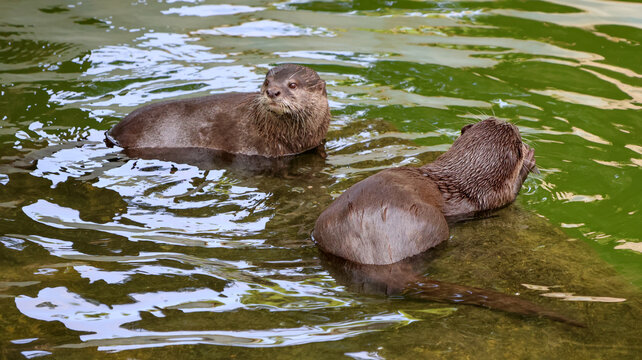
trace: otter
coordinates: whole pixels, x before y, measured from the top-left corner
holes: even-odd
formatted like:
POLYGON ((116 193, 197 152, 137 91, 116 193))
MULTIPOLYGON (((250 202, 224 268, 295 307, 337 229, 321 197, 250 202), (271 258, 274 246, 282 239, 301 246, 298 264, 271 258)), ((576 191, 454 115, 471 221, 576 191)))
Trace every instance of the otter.
POLYGON ((423 252, 447 239, 449 235, 448 224, 507 205, 515 199, 527 175, 535 170, 534 149, 523 143, 518 128, 512 124, 491 117, 480 122, 464 126, 459 137, 449 150, 432 163, 418 168, 402 167, 387 169, 365 179, 349 188, 320 215, 315 224, 312 237, 321 250, 356 263, 378 265, 392 264, 423 252))
POLYGON ((322 146, 329 125, 330 115, 325 83, 314 70, 304 66, 284 63, 269 70, 259 92, 249 93, 228 93, 188 99, 166 101, 144 106, 134 111, 105 133, 107 145, 115 145, 128 149, 152 149, 201 148, 217 150, 229 153, 273 158, 302 153, 322 146))
POLYGON ((426 251, 447 239, 449 235, 449 224, 473 218, 505 206, 514 201, 524 181, 530 172, 536 172, 534 150, 523 142, 516 126, 492 117, 480 122, 464 126, 459 137, 448 151, 429 164, 418 168, 401 167, 384 170, 353 185, 338 198, 318 217, 311 236, 321 251, 321 258, 337 281, 361 292, 404 296, 423 300, 480 306, 516 314, 544 317, 583 328, 584 324, 516 296, 503 294, 496 291, 446 283, 429 279, 421 275, 421 267, 432 252, 426 251))

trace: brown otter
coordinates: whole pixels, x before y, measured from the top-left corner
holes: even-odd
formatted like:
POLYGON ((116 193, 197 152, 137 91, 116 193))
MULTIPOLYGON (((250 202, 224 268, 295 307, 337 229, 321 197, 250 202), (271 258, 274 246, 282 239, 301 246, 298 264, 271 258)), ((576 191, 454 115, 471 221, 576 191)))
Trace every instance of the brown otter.
POLYGON ((130 114, 106 133, 107 143, 127 148, 208 148, 238 154, 274 157, 301 153, 318 147, 322 144, 328 128, 330 115, 325 83, 314 70, 300 65, 286 64, 272 68, 268 73, 258 93, 225 93, 190 99, 166 101, 141 107, 130 114))
POLYGON ((432 163, 418 168, 402 167, 384 170, 350 187, 318 217, 313 232, 313 239, 322 251, 322 259, 339 282, 348 284, 362 292, 404 296, 434 301, 481 306, 523 315, 536 315, 582 327, 581 323, 516 296, 508 295, 494 291, 440 282, 421 276, 421 265, 430 253, 426 251, 447 239, 449 233, 448 224, 502 207, 514 201, 525 179, 530 172, 535 171, 534 150, 522 142, 519 131, 514 125, 492 118, 463 127, 460 136, 449 150, 432 163))
POLYGON ((432 163, 418 168, 406 167, 387 169, 367 178, 348 189, 321 214, 316 222, 313 234, 314 240, 323 251, 360 264, 391 264, 423 252, 447 239, 449 233, 448 224, 469 215, 502 207, 513 201, 528 173, 535 169, 534 150, 522 142, 519 131, 514 125, 492 118, 463 127, 460 136, 449 150, 432 163))

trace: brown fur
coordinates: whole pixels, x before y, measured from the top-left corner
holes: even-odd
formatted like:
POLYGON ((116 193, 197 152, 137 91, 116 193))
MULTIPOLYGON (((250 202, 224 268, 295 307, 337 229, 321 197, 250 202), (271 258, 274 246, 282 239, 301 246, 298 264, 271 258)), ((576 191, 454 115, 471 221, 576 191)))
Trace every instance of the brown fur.
POLYGON ((196 98, 161 102, 141 107, 130 114, 106 133, 108 142, 126 148, 208 148, 238 154, 277 157, 305 152, 322 144, 329 125, 330 114, 324 82, 313 69, 298 65, 286 64, 270 69, 259 93, 226 93, 196 98))
POLYGON ((382 265, 391 264, 420 253, 446 240, 449 232, 447 223, 475 213, 495 209, 513 202, 528 173, 534 169, 534 151, 522 142, 518 129, 514 125, 491 118, 475 124, 464 127, 462 133, 449 150, 432 163, 419 168, 402 167, 384 170, 356 184, 347 190, 321 214, 315 225, 313 236, 316 243, 324 251, 357 263, 382 265))

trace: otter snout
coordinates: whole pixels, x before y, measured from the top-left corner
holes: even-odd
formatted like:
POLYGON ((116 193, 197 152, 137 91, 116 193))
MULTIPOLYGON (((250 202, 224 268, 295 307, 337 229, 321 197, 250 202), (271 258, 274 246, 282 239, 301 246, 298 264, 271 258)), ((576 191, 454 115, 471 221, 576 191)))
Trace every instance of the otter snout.
POLYGON ((281 93, 280 89, 276 88, 269 88, 265 90, 269 98, 274 99, 278 97, 281 93))

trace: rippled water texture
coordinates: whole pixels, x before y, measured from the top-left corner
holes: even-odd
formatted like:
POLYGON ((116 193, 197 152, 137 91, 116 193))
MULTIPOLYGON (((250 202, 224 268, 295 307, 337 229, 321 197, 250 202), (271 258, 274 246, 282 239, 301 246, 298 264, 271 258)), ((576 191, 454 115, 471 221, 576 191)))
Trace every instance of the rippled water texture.
POLYGON ((220 4, 208 0, 36 1, 0 1, 0 358, 87 358, 160 359, 192 358, 285 359, 345 358, 359 359, 462 358, 636 358, 642 351, 641 257, 642 111, 642 7, 641 3, 590 0, 433 2, 429 1, 232 1, 220 4), (317 217, 330 202, 352 184, 386 167, 431 162, 453 142, 462 126, 493 114, 518 124, 525 140, 534 147, 541 174, 529 177, 516 203, 489 218, 453 226, 450 240, 433 250, 424 271, 432 279, 513 294, 586 323, 579 329, 543 318, 525 317, 481 308, 365 293, 319 254, 308 236, 317 217), (326 80, 333 117, 327 145, 328 159, 305 155, 260 170, 242 163, 218 163, 206 157, 171 161, 133 159, 102 144, 102 133, 135 108, 154 101, 232 91, 256 91, 269 67, 286 61, 312 66, 326 80))

